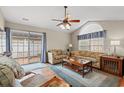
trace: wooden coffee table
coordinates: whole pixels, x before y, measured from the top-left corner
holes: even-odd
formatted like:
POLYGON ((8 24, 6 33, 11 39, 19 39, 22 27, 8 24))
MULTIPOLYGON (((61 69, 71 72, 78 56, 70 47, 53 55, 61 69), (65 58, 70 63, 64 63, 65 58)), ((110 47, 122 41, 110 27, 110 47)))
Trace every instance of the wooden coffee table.
POLYGON ((92 61, 87 60, 83 59, 76 60, 72 58, 68 58, 70 59, 63 59, 62 66, 65 66, 77 72, 82 75, 83 78, 84 76, 84 75, 90 72, 92 72, 92 61))

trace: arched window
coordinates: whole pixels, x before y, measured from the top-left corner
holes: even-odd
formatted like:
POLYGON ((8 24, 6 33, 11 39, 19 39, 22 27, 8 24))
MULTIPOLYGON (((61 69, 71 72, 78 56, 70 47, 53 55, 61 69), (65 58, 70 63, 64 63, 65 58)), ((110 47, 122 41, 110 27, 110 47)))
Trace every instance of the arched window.
POLYGON ((98 24, 94 22, 92 22, 85 25, 85 26, 81 28, 78 38, 79 42, 79 50, 84 50, 96 52, 104 52, 104 43, 106 34, 106 30, 105 32, 102 27, 98 24))

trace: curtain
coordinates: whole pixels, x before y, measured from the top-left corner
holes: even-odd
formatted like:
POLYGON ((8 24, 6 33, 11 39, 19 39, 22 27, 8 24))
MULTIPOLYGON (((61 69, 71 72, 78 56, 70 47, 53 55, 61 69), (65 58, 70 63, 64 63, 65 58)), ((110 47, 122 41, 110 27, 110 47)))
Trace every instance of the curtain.
POLYGON ((101 38, 106 36, 106 31, 104 30, 105 31, 100 31, 91 33, 80 35, 78 35, 78 40, 88 39, 97 38, 101 38))
POLYGON ((41 58, 42 63, 46 63, 47 59, 46 61, 47 58, 46 57, 47 45, 46 37, 46 33, 43 33, 42 40, 42 49, 41 53, 42 51, 41 58))

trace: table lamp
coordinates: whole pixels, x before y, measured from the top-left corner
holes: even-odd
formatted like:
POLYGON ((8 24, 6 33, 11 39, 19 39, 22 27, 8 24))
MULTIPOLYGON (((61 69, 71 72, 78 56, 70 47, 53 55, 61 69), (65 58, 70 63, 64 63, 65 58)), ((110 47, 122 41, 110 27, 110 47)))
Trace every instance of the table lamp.
POLYGON ((114 54, 116 57, 116 47, 120 45, 120 41, 118 40, 111 40, 111 44, 114 48, 114 54))
POLYGON ((68 50, 69 56, 71 56, 72 46, 72 44, 69 44, 68 47, 70 48, 68 49, 69 51, 68 50))
POLYGON ((71 52, 72 49, 72 44, 69 44, 69 48, 71 52))

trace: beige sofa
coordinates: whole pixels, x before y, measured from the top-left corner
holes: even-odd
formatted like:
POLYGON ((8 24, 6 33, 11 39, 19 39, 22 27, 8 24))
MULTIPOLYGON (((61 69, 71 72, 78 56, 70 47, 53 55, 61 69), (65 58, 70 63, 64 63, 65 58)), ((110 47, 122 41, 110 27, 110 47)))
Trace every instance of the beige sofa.
POLYGON ((48 53, 48 62, 52 64, 56 64, 62 62, 62 59, 67 57, 68 56, 63 53, 65 52, 60 49, 51 49, 53 50, 49 50, 48 53))
POLYGON ((85 51, 72 51, 71 54, 72 57, 85 58, 83 59, 91 60, 93 63, 93 67, 99 68, 100 70, 100 56, 105 55, 102 53, 97 52, 85 51))

